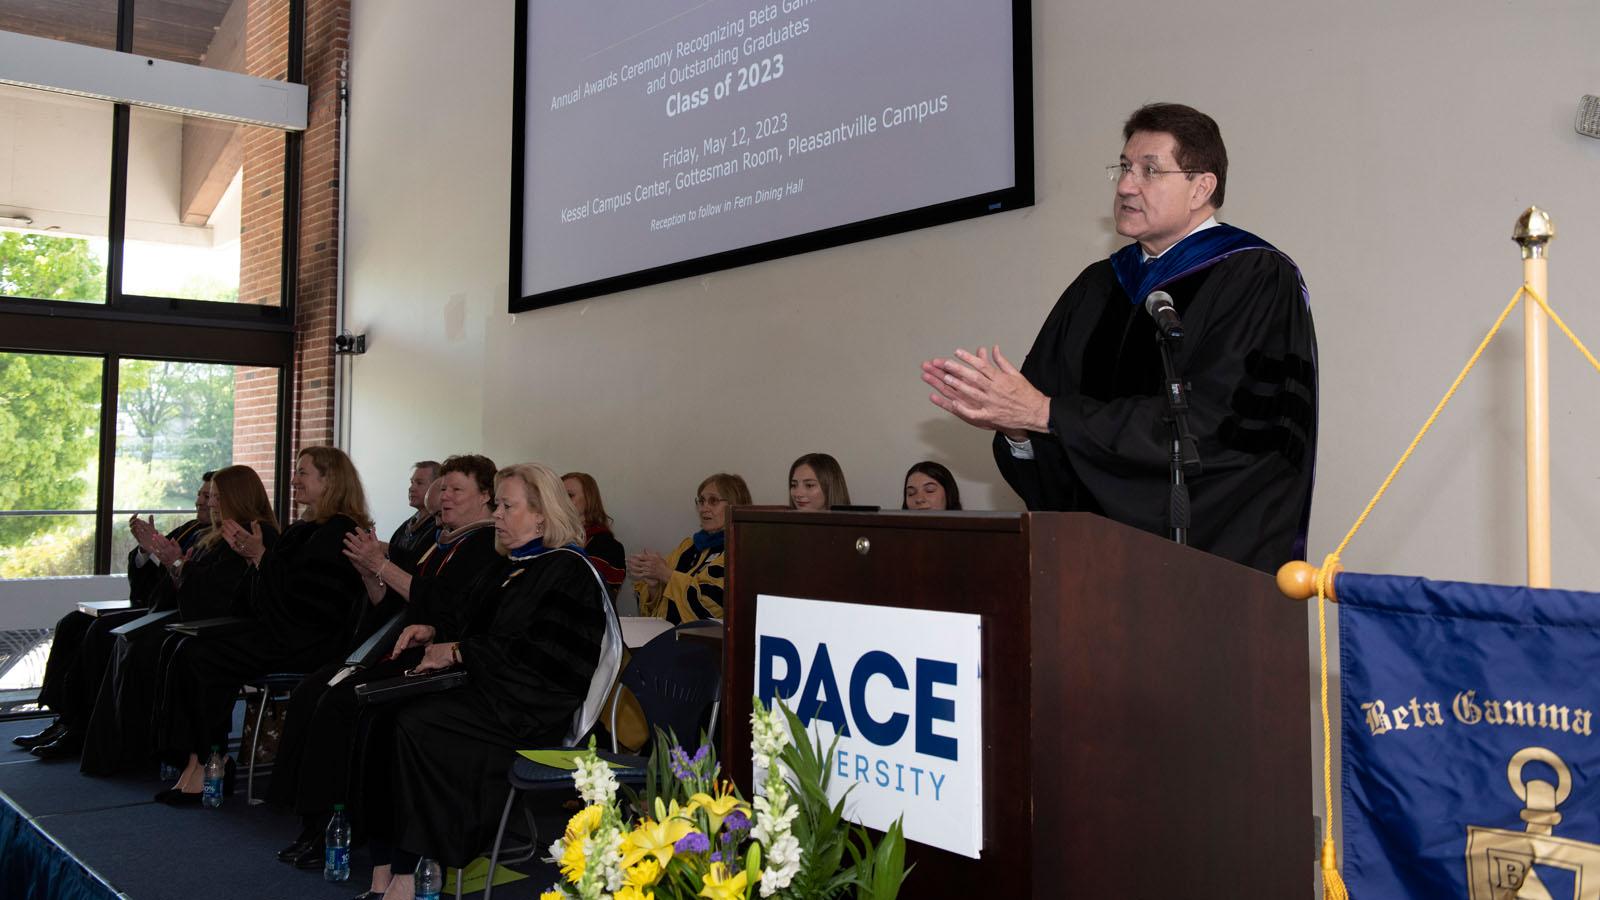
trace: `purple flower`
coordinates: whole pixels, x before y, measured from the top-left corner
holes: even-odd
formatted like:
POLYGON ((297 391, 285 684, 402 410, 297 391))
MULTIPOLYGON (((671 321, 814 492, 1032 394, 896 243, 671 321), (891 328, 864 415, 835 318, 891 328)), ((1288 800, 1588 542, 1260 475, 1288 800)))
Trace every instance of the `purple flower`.
POLYGON ((751 823, 748 817, 740 810, 735 809, 726 816, 723 821, 723 827, 726 832, 733 833, 740 833, 750 831, 751 823))
POLYGON ((712 853, 709 858, 709 862, 716 863, 723 862, 723 855, 720 850, 712 853))
POLYGON ((702 745, 694 756, 690 761, 692 765, 697 766, 706 760, 709 750, 708 746, 702 745))
POLYGON ((706 836, 698 832, 691 832, 675 843, 674 848, 677 852, 686 854, 705 853, 711 848, 706 836))
POLYGON ((692 763, 681 747, 674 745, 669 752, 669 763, 674 776, 680 780, 688 780, 693 774, 691 769, 692 763))

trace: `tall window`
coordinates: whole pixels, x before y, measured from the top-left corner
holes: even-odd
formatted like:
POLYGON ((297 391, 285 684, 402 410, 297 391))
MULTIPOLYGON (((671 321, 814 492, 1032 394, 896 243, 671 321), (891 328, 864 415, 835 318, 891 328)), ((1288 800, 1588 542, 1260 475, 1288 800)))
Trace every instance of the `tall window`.
POLYGON ((102 363, 97 358, 63 355, 0 353, 0 512, 0 579, 93 574, 94 570, 95 508, 98 479, 100 411, 102 363))
MULTIPOLYGON (((0 579, 119 573, 125 566, 128 516, 149 515, 165 528, 191 517, 201 473, 237 462, 255 467, 281 507, 284 493, 279 475, 293 355, 293 298, 299 134, 226 120, 227 110, 183 113, 0 83, 0 579)), ((0 31, 80 44, 116 52, 279 81, 299 82, 299 0, 211 0, 177 3, 146 0, 0 1, 0 31)), ((174 76, 205 85, 215 76, 179 66, 174 76)))

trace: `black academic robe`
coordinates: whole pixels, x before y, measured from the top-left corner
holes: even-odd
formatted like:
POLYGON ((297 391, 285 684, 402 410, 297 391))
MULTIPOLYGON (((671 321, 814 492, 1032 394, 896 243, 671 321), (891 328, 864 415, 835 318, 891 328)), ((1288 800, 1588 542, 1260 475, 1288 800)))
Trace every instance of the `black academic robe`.
MULTIPOLYGON (((117 638, 90 717, 80 769, 89 775, 109 775, 148 764, 156 747, 153 726, 157 686, 162 683, 160 662, 164 642, 181 640, 159 624, 117 638)), ((155 607, 176 609, 178 620, 193 621, 237 614, 247 605, 251 565, 223 541, 208 545, 202 543, 184 565, 182 582, 164 592, 169 599, 158 602, 155 607)), ((269 546, 277 540, 277 528, 264 525, 264 537, 269 546)))
POLYGON ((485 526, 475 530, 449 547, 435 546, 418 563, 417 575, 413 578, 405 620, 406 624, 425 624, 435 628, 434 642, 448 642, 459 640, 472 622, 481 617, 480 607, 494 596, 492 580, 499 575, 504 559, 496 548, 493 526, 485 526))
MULTIPOLYGON (((327 684, 345 665, 342 659, 314 671, 296 687, 291 696, 271 781, 271 800, 292 808, 308 820, 326 818, 335 803, 345 803, 351 819, 365 827, 359 794, 350 788, 360 781, 361 760, 356 752, 359 729, 359 709, 354 690, 360 684, 399 676, 420 659, 420 651, 414 650, 345 677, 336 686, 327 684)), ((449 637, 441 637, 444 621, 456 622, 456 610, 469 596, 486 594, 478 582, 487 582, 501 572, 504 560, 495 547, 494 528, 484 525, 460 536, 448 546, 435 545, 411 563, 417 568, 411 583, 407 622, 435 625, 437 641, 454 640, 459 628, 449 637)))
MULTIPOLYGON (((1276 252, 1250 249, 1165 286, 1187 330, 1173 361, 1190 386, 1190 422, 1204 470, 1188 479, 1191 502, 1190 545, 1267 572, 1303 555, 1316 449, 1317 407, 1316 344, 1312 319, 1295 266, 1276 252)), ((1051 431, 1031 434, 1034 460, 1016 460, 1004 436, 995 435, 994 451, 999 470, 1031 510, 1090 511, 1163 536, 1169 534, 1171 431, 1163 398, 1164 377, 1153 320, 1125 294, 1107 260, 1089 266, 1066 290, 1045 322, 1020 371, 1051 400, 1051 431)))
MULTIPOLYGON (((110 613, 95 617, 74 609, 57 622, 40 689, 39 702, 61 717, 71 731, 81 731, 86 725, 116 639, 110 630, 132 620, 170 594, 171 582, 164 567, 153 558, 143 559, 141 550, 136 547, 128 553, 127 573, 131 611, 110 613)), ((186 521, 165 535, 187 551, 208 531, 197 519, 186 521)))
POLYGON ((159 712, 158 739, 169 760, 180 763, 190 753, 204 755, 211 745, 224 744, 229 730, 231 708, 244 681, 270 673, 309 672, 332 661, 346 646, 361 608, 367 603, 363 581, 343 552, 345 536, 357 529, 354 520, 336 515, 322 522, 301 521, 289 527, 268 550, 250 580, 249 616, 254 620, 250 628, 225 635, 196 637, 179 643, 169 665, 159 712))
MULTIPOLYGON (((460 867, 481 853, 492 841, 506 794, 506 774, 518 751, 562 742, 586 696, 598 662, 608 612, 606 596, 584 556, 568 550, 552 550, 526 561, 508 561, 484 602, 475 605, 484 625, 472 628, 459 644, 464 667, 471 675, 468 685, 403 703, 387 720, 392 731, 392 771, 387 785, 374 781, 378 768, 369 769, 373 835, 406 851, 460 867), (393 805, 386 822, 380 814, 379 801, 393 805)), ((375 735, 374 752, 384 746, 375 735)))
POLYGON ((614 602, 617 597, 626 575, 625 568, 625 548, 609 529, 602 527, 591 527, 586 530, 584 551, 607 585, 607 589, 614 602))
POLYGON ((388 543, 388 560, 408 572, 413 572, 417 562, 434 544, 438 531, 438 525, 434 516, 428 515, 419 521, 414 516, 407 519, 394 531, 388 543))

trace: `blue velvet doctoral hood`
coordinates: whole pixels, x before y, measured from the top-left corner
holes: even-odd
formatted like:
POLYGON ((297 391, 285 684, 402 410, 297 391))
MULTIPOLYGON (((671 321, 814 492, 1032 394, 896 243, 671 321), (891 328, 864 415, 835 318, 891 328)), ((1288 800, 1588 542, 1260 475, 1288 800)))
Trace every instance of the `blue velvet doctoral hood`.
POLYGON ((1216 264, 1230 256, 1247 250, 1264 249, 1289 258, 1262 238, 1231 225, 1221 224, 1190 234, 1146 265, 1139 243, 1132 243, 1114 252, 1110 258, 1119 283, 1135 305, 1141 305, 1150 293, 1170 283, 1216 264))

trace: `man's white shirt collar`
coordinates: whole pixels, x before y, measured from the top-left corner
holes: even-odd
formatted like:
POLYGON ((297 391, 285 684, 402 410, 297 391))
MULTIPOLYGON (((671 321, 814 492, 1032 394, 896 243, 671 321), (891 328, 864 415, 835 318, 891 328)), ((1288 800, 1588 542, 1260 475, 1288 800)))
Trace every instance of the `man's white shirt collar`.
POLYGON ((1142 262, 1147 262, 1153 259, 1157 259, 1186 239, 1194 234, 1207 229, 1218 226, 1219 224, 1214 215, 1209 217, 1160 254, 1150 255, 1141 248, 1142 262))

